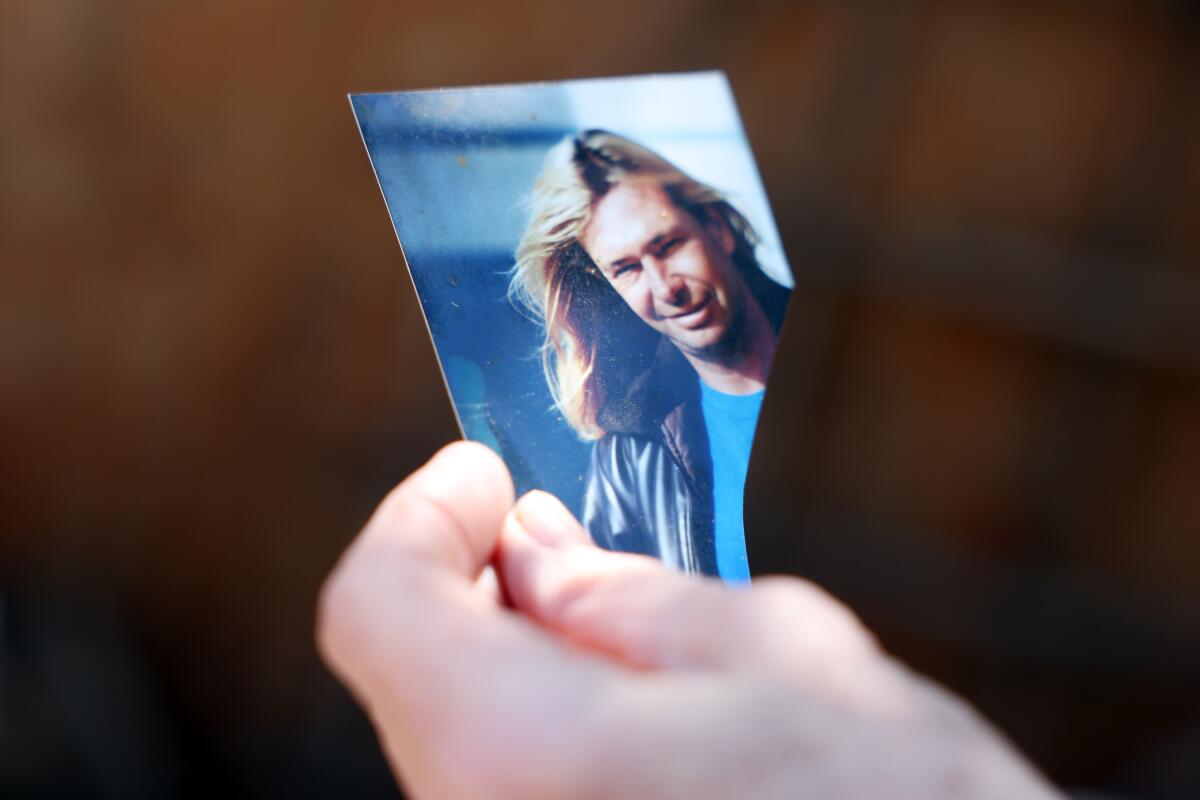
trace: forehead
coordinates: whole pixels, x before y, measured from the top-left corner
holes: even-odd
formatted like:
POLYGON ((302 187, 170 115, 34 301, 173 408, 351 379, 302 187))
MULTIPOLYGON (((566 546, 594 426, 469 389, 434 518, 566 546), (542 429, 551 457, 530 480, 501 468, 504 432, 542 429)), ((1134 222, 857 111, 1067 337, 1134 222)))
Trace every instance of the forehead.
POLYGON ((655 237, 687 222, 692 217, 677 207, 660 184, 649 182, 621 182, 609 191, 594 208, 580 241, 595 261, 602 262, 637 253, 655 237))

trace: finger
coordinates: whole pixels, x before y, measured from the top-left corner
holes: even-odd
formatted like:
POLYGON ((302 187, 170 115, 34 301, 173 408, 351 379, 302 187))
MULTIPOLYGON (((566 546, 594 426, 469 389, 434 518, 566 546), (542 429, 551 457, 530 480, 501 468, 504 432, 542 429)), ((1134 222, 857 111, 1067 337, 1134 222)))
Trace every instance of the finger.
POLYGON ((488 564, 482 571, 474 583, 474 591, 482 597, 485 602, 492 603, 499 605, 506 603, 494 569, 488 564))
POLYGON ((499 457, 487 447, 469 442, 456 442, 443 448, 423 467, 412 474, 387 496, 368 523, 356 547, 374 551, 393 550, 411 560, 425 562, 467 580, 475 580, 490 559, 495 548, 501 520, 513 503, 513 487, 507 469, 499 457))
POLYGON ((497 570, 514 607, 581 646, 607 654, 626 665, 644 669, 717 667, 727 663, 725 643, 711 633, 714 621, 729 614, 737 598, 718 583, 691 578, 667 569, 661 562, 645 556, 615 553, 580 544, 577 536, 571 535, 565 517, 574 522, 567 510, 547 496, 526 495, 505 520, 497 556, 497 570))
POLYGON ((534 490, 522 496, 515 509, 526 532, 543 544, 554 547, 563 547, 575 545, 594 545, 593 540, 576 518, 556 497, 544 491, 534 490))
POLYGON ((712 668, 795 669, 797 662, 817 666, 826 660, 873 646, 873 640, 857 620, 842 604, 811 583, 785 577, 758 580, 751 591, 731 590, 714 580, 685 576, 648 557, 604 551, 591 546, 579 546, 579 536, 561 534, 577 525, 565 507, 547 495, 523 497, 505 520, 497 555, 501 581, 514 607, 580 645, 607 654, 628 665, 645 669, 712 668))
MULTIPOLYGON (((525 721, 533 732, 550 729, 544 722, 562 713, 577 717, 581 737, 589 705, 605 693, 597 686, 609 678, 603 664, 557 642, 522 617, 505 610, 477 586, 476 580, 494 551, 499 529, 512 501, 511 481, 499 458, 480 445, 456 444, 443 450, 388 497, 322 589, 317 638, 324 657, 368 709, 386 743, 387 752, 412 785, 433 785, 454 771, 439 761, 446 753, 467 750, 497 752, 497 735, 525 721)), ((576 742, 535 742, 560 764, 576 763, 562 749, 576 742)))
POLYGON ((424 659, 436 660, 444 654, 437 648, 447 646, 433 638, 478 619, 485 603, 468 591, 494 550, 499 528, 512 499, 511 481, 499 459, 482 446, 459 443, 448 446, 389 494, 340 562, 323 589, 318 620, 319 645, 333 667, 352 683, 369 684, 375 673, 389 676, 393 652, 407 644, 417 657, 405 660, 405 669, 419 669, 424 659), (440 621, 441 625, 425 626, 418 611, 440 621))

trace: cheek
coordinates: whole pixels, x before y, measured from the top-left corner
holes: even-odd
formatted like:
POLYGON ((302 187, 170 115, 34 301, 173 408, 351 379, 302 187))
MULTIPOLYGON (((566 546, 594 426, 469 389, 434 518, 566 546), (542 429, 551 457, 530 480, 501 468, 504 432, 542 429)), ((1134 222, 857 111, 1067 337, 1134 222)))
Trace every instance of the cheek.
POLYGON ((702 268, 705 281, 718 293, 728 297, 734 285, 739 279, 731 260, 716 252, 706 254, 702 268))
POLYGON ((680 253, 679 263, 680 273, 710 284, 719 278, 713 253, 698 242, 685 251, 680 253))
POLYGON ((650 316, 653 309, 651 293, 641 280, 617 289, 617 293, 636 314, 644 319, 650 316))

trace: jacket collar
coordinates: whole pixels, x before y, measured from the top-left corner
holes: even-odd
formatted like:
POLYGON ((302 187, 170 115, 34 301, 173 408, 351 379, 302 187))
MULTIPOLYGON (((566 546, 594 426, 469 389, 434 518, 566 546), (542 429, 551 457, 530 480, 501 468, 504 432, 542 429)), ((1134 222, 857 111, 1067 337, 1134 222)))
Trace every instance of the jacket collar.
POLYGON ((598 421, 608 434, 632 434, 658 437, 662 440, 697 489, 710 489, 711 461, 707 432, 701 404, 700 379, 692 366, 665 336, 659 341, 651 366, 629 382, 624 393, 608 401, 598 414, 598 421))

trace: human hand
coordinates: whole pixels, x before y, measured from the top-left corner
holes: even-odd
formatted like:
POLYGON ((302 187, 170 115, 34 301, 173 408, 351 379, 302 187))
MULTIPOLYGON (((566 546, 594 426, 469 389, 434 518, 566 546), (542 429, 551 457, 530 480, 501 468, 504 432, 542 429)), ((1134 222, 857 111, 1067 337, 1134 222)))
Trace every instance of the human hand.
POLYGON ((545 493, 530 493, 514 506, 511 481, 501 461, 483 446, 461 443, 448 446, 389 495, 323 587, 317 637, 326 660, 369 712, 401 782, 416 798, 805 798, 1039 798, 1059 796, 968 705, 890 659, 846 608, 812 584, 789 578, 758 579, 748 592, 668 571, 653 559, 598 550, 563 505, 545 493))

